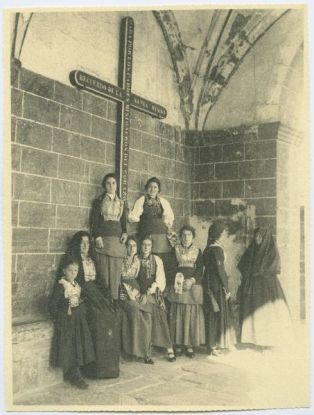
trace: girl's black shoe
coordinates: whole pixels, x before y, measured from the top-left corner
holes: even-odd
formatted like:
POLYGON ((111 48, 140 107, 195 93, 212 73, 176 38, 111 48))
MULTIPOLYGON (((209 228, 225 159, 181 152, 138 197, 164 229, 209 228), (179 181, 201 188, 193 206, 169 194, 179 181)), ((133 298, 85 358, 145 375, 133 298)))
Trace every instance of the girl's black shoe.
POLYGON ((177 347, 175 350, 175 356, 177 357, 181 357, 182 355, 182 351, 181 347, 177 347))
POLYGON ((169 352, 171 353, 168 353, 168 361, 171 362, 175 362, 176 360, 176 358, 173 352, 169 352))
POLYGON ((146 357, 148 358, 144 358, 144 363, 146 364, 150 364, 150 365, 154 364, 154 361, 150 358, 146 357))
POLYGON ((70 381, 71 384, 76 387, 80 389, 88 389, 89 385, 82 379, 84 378, 76 378, 78 379, 74 379, 70 381))
POLYGON ((194 358, 195 357, 195 353, 194 353, 193 349, 190 348, 185 350, 187 351, 185 352, 186 356, 190 358, 194 358))

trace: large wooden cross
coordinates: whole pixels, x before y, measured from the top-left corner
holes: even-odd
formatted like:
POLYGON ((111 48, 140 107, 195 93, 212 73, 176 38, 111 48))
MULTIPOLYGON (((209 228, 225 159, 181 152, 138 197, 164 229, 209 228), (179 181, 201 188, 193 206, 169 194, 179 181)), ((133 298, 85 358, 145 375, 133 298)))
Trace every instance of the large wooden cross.
POLYGON ((119 194, 123 200, 127 200, 128 184, 129 141, 130 131, 130 109, 132 108, 160 119, 167 117, 167 112, 165 108, 141 97, 131 92, 134 30, 134 20, 130 17, 122 18, 120 33, 120 52, 118 82, 118 86, 113 85, 103 80, 97 78, 82 71, 77 70, 70 72, 70 80, 73 85, 103 97, 113 100, 118 103, 117 122, 116 162, 116 173, 118 177, 119 194))

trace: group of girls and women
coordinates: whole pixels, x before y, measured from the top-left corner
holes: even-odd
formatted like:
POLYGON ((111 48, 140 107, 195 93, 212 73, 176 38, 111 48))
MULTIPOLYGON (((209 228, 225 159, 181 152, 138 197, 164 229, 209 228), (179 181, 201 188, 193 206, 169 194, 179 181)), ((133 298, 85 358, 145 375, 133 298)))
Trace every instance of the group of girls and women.
MULTIPOLYGON (((237 342, 233 320, 225 261, 224 245, 228 236, 228 230, 223 221, 214 221, 209 228, 207 246, 203 253, 195 243, 195 229, 187 224, 182 227, 177 241, 173 229, 174 214, 168 201, 160 196, 161 184, 158 178, 154 177, 146 181, 145 194, 135 201, 134 208, 128 211, 126 204, 117 194, 117 181, 114 174, 107 174, 103 181, 104 193, 96 200, 92 209, 91 232, 81 231, 74 235, 60 266, 50 304, 51 315, 56 323, 51 354, 52 365, 63 368, 64 380, 79 388, 88 388, 84 378, 110 378, 119 376, 119 365, 120 351, 127 355, 135 356, 147 364, 153 364, 152 346, 166 349, 168 362, 174 362, 182 353, 192 359, 195 355, 195 348, 201 345, 207 345, 208 354, 214 356, 232 349, 237 342), (138 223, 137 236, 127 236, 127 222, 138 223)), ((256 229, 251 244, 244 253, 238 265, 243 278, 238 292, 240 307, 240 342, 263 346, 273 346, 279 344, 289 329, 289 310, 278 277, 280 270, 280 259, 273 236, 268 229, 256 229)))

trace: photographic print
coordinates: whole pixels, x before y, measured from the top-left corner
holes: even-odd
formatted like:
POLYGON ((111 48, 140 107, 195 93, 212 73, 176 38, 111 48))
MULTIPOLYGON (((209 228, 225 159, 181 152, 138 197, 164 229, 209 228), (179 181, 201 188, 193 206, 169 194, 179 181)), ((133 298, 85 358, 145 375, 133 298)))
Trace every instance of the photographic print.
POLYGON ((17 411, 197 411, 309 407, 309 267, 309 172, 307 6, 249 4, 241 6, 228 5, 176 7, 15 9, 4 12, 6 44, 5 68, 6 74, 5 194, 6 214, 6 408, 17 411))

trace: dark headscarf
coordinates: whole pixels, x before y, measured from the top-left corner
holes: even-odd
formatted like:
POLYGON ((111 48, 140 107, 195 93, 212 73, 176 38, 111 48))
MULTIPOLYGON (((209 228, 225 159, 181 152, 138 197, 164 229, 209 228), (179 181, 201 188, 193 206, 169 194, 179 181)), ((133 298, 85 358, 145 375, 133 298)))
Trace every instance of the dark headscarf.
POLYGON ((241 273, 244 279, 251 278, 258 275, 263 276, 280 274, 280 258, 274 238, 271 232, 268 228, 257 228, 254 232, 254 239, 242 256, 237 266, 241 273), (260 245, 256 244, 255 237, 258 232, 262 237, 262 241, 260 245))

